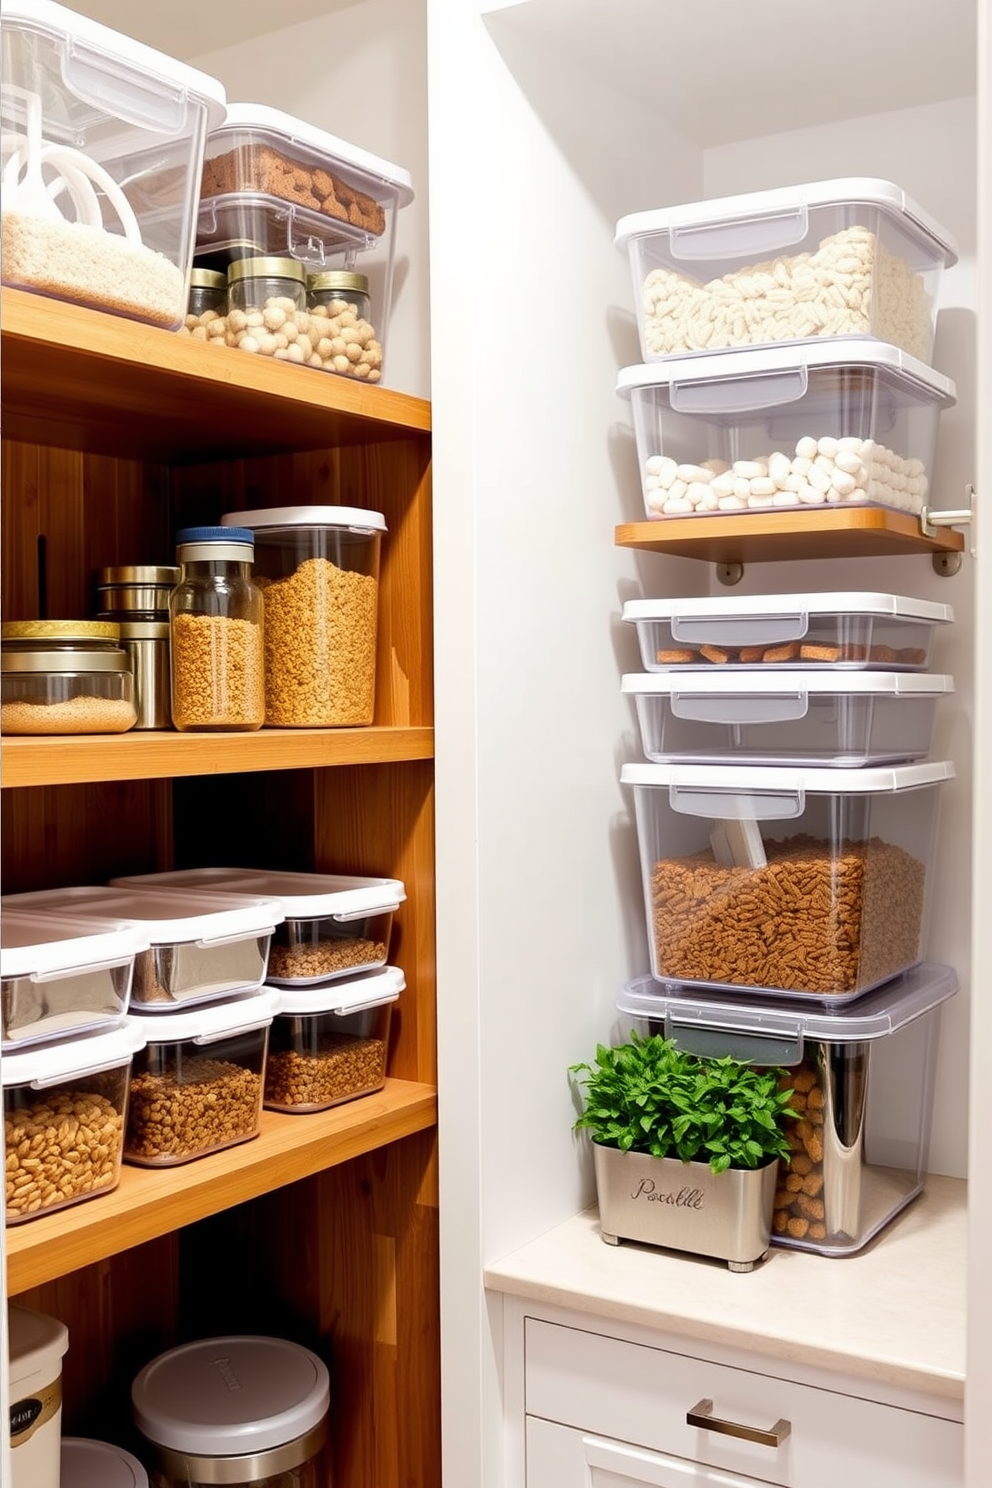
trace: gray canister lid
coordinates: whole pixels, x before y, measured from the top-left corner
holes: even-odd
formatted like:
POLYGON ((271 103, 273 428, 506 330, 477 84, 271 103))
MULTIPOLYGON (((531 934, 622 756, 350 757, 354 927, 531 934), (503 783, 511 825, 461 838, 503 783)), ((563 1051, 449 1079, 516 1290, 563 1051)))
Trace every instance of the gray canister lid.
POLYGON ((329 1407, 329 1376, 325 1365, 313 1352, 290 1341, 271 1337, 237 1335, 201 1340, 170 1350, 151 1361, 139 1372, 131 1389, 135 1423, 147 1439, 163 1447, 200 1456, 232 1456, 261 1452, 294 1440, 322 1421, 329 1407))
POLYGON ((63 1437, 61 1443, 60 1488, 148 1488, 149 1480, 145 1469, 135 1457, 116 1445, 91 1439, 63 1437))

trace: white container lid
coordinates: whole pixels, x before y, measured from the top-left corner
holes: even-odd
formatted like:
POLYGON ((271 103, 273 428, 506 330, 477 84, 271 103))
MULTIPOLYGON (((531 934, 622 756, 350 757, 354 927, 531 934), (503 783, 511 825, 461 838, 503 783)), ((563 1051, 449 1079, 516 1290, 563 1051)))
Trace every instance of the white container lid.
POLYGON ((147 949, 150 943, 147 929, 131 921, 79 918, 53 913, 6 908, 0 920, 0 975, 3 979, 25 977, 43 978, 78 969, 82 971, 124 961, 147 949))
POLYGON ((340 980, 305 988, 279 988, 278 1013, 298 1015, 331 1013, 350 1014, 396 1001, 406 985, 404 974, 399 968, 388 966, 378 971, 348 980, 340 980))
POLYGON ((200 868, 118 880, 113 882, 130 885, 147 884, 157 888, 182 887, 199 895, 202 888, 263 895, 279 900, 286 919, 327 917, 338 918, 356 918, 361 915, 396 909, 406 898, 404 886, 400 880, 290 871, 236 868, 200 868))
POLYGON ((8 1337, 11 1384, 16 1389, 19 1381, 37 1372, 52 1369, 68 1350, 68 1329, 61 1320, 10 1302, 8 1309, 8 1337))
POLYGON ((0 898, 0 908, 51 908, 133 921, 145 930, 152 946, 192 942, 203 945, 272 932, 285 916, 276 897, 259 894, 251 897, 219 892, 201 893, 129 882, 126 886, 76 886, 0 898))
POLYGON ((894 673, 863 671, 832 672, 795 669, 784 671, 760 664, 753 670, 726 671, 716 666, 705 672, 673 672, 625 674, 622 679, 621 692, 629 695, 774 696, 794 696, 799 693, 842 695, 898 696, 911 695, 938 696, 954 693, 954 682, 951 676, 925 673, 894 673))
POLYGON ((359 508, 340 506, 303 506, 263 509, 222 514, 221 525, 248 528, 259 531, 297 526, 342 528, 355 532, 386 532, 385 518, 382 513, 359 508))
POLYGON ((614 243, 623 249, 632 238, 669 230, 767 216, 793 211, 798 207, 813 208, 849 204, 870 205, 905 226, 912 226, 948 268, 957 262, 958 251, 955 239, 897 185, 879 178, 840 178, 712 199, 626 215, 617 222, 614 243))
POLYGON ((293 1441, 321 1422, 329 1406, 329 1378, 326 1366, 313 1352, 286 1340, 256 1336, 225 1336, 201 1340, 167 1351, 142 1368, 132 1384, 132 1402, 136 1424, 146 1438, 166 1448, 199 1456, 233 1456, 257 1453, 293 1441))
POLYGON ((60 1042, 12 1052, 4 1052, 0 1065, 0 1083, 5 1088, 29 1086, 35 1089, 44 1089, 129 1063, 133 1054, 144 1047, 146 1040, 142 1028, 133 1025, 126 1017, 119 1025, 107 1031, 66 1038, 60 1042))
POLYGON ((626 984, 615 1005, 620 1012, 646 1019, 663 1020, 667 1012, 680 1025, 761 1036, 789 1042, 807 1040, 839 1042, 870 1040, 890 1035, 953 996, 958 990, 957 976, 951 967, 925 962, 866 995, 857 997, 848 1007, 829 1010, 821 1007, 763 1003, 759 994, 740 999, 718 995, 701 997, 674 991, 672 984, 645 975, 626 984))
POLYGON ((144 1467, 134 1456, 116 1445, 95 1440, 62 1436, 61 1442, 61 1466, 60 1488, 148 1488, 149 1479, 144 1467))
POLYGON ((349 166, 395 190, 397 207, 408 205, 414 197, 411 175, 408 171, 286 113, 259 103, 229 103, 225 122, 212 132, 218 134, 234 131, 257 130, 280 136, 291 145, 302 145, 308 150, 317 152, 344 166, 349 166))
POLYGON ((235 1035, 249 1032, 269 1026, 279 1007, 279 998, 275 990, 263 988, 256 992, 177 1012, 143 1012, 132 1008, 126 1019, 139 1030, 145 1045, 181 1043, 210 1044, 235 1035))
MULTIPOLYGON (((811 371, 854 367, 886 374, 890 380, 904 384, 916 397, 947 407, 956 404, 956 387, 952 380, 894 345, 865 339, 824 337, 810 342, 781 344, 758 348, 743 347, 725 352, 666 357, 663 362, 637 364, 620 369, 615 392, 629 400, 633 389, 652 387, 677 388, 691 384, 710 384, 744 379, 766 378, 771 374, 804 374, 811 371)), ((786 389, 772 403, 763 398, 759 405, 744 403, 741 412, 756 406, 778 406, 793 400, 806 390, 798 385, 790 392, 786 389)), ((704 405, 692 410, 705 415, 704 405)))
MULTIPOLYGON (((138 76, 167 84, 171 88, 180 88, 193 95, 206 106, 208 132, 222 125, 227 115, 226 90, 220 81, 140 42, 49 0, 3 0, 2 26, 19 25, 28 26, 69 42, 93 48, 118 62, 138 76)), ((114 113, 114 95, 112 89, 108 93, 107 112, 114 113)))
POLYGON ((625 621, 666 620, 685 617, 730 619, 741 618, 794 616, 800 620, 807 616, 860 615, 950 624, 954 618, 952 606, 943 603, 884 593, 847 591, 841 592, 779 594, 775 595, 705 596, 629 600, 624 603, 622 617, 625 621))
POLYGON ((836 769, 814 767, 802 768, 755 765, 721 766, 626 763, 621 768, 621 781, 624 785, 698 787, 713 791, 737 792, 747 797, 762 792, 786 791, 796 793, 841 795, 898 792, 936 784, 955 777, 954 765, 947 761, 926 761, 913 764, 845 770, 840 781, 836 769))

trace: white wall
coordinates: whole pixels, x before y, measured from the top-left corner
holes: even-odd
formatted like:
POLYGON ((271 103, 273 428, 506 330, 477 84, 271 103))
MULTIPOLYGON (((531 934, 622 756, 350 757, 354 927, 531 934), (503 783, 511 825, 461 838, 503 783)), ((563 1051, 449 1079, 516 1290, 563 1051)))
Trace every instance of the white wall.
MULTIPOLYGON (((184 59, 224 82, 230 102, 250 102, 277 108, 410 172, 416 199, 397 214, 392 310, 385 345, 384 385, 422 397, 430 397, 429 303, 428 282, 425 10, 423 0, 364 0, 359 4, 207 53, 183 53, 184 59)), ((278 5, 271 11, 273 28, 280 26, 278 5)), ((230 28, 232 38, 238 35, 235 11, 230 28)))

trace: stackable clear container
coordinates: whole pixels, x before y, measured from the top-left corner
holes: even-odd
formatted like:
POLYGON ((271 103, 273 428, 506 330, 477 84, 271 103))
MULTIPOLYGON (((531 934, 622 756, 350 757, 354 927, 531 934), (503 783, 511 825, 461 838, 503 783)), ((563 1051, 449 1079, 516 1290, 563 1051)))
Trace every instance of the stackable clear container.
POLYGON ((264 1103, 267 1108, 294 1113, 319 1111, 380 1089, 385 1084, 390 1025, 393 1007, 405 985, 404 975, 396 966, 346 981, 339 980, 322 987, 280 989, 277 1013, 272 1024, 266 1069, 264 1103))
POLYGON ((940 413, 956 401, 954 383, 921 362, 882 342, 831 338, 820 343, 735 351, 708 357, 684 357, 621 369, 616 391, 630 401, 647 518, 793 509, 814 511, 830 505, 880 506, 917 513, 929 502, 940 413))
POLYGON ((643 361, 653 361, 671 355, 826 336, 867 336, 889 342, 927 364, 931 359, 941 272, 958 261, 955 240, 894 183, 874 178, 846 178, 809 183, 634 213, 617 222, 615 243, 628 256, 643 361))
POLYGON ((918 964, 924 958, 933 883, 933 864, 941 785, 955 774, 950 762, 931 762, 842 771, 793 767, 625 764, 620 778, 633 792, 652 975, 660 981, 688 987, 727 989, 840 1006, 918 964))
POLYGON ((319 1488, 329 1480, 321 1462, 329 1435, 328 1420, 330 1385, 327 1367, 313 1352, 291 1341, 277 1338, 235 1335, 197 1340, 167 1351, 145 1365, 132 1384, 132 1404, 135 1423, 150 1448, 152 1488, 197 1488, 224 1483, 229 1488, 319 1488))
POLYGON ((414 199, 410 173, 284 112, 253 103, 231 103, 224 124, 212 132, 207 141, 196 233, 198 262, 217 269, 248 253, 289 257, 305 265, 308 272, 359 272, 370 280, 371 302, 375 306, 374 325, 364 318, 378 349, 378 361, 363 361, 366 372, 346 371, 372 382, 380 380, 391 307, 397 211, 414 199))
POLYGON ((256 993, 158 1017, 132 1010, 128 1020, 140 1028, 145 1046, 134 1056, 130 1101, 124 1143, 124 1161, 141 1166, 174 1166, 244 1142, 259 1135, 269 1029, 278 1004, 278 994, 265 988, 256 993))
POLYGON ((0 657, 0 727, 5 733, 23 735, 121 733, 135 726, 137 717, 131 661, 120 643, 120 625, 107 621, 70 621, 36 620, 5 622, 2 627, 2 653, 0 657))
POLYGON ((206 892, 163 889, 138 881, 106 886, 76 886, 8 896, 2 901, 4 909, 36 910, 131 922, 143 932, 148 948, 135 953, 131 1005, 145 1011, 167 1013, 197 1004, 259 990, 265 981, 272 934, 284 915, 276 897, 247 889, 242 893, 225 893, 211 887, 206 892))
POLYGON ((770 1005, 759 998, 708 997, 675 990, 644 976, 627 984, 617 1000, 618 1011, 641 1033, 660 1033, 701 1058, 731 1056, 761 1066, 783 1067, 797 1115, 787 1129, 792 1155, 781 1161, 773 1211, 772 1240, 776 1244, 838 1257, 858 1251, 926 1186, 941 1006, 958 990, 955 974, 948 967, 926 962, 848 1007, 831 1011, 770 1005))
POLYGON ((198 895, 208 891, 263 896, 277 901, 286 917, 275 928, 269 957, 267 983, 281 987, 314 986, 329 980, 383 968, 387 962, 394 914, 406 897, 404 885, 396 879, 243 868, 201 868, 119 879, 118 883, 187 890, 198 895))
POLYGON ((49 0, 5 0, 3 15, 2 112, 3 154, 2 271, 3 283, 170 328, 181 326, 185 311, 206 132, 224 121, 227 95, 219 81, 49 0))
POLYGON ((622 678, 622 692, 634 699, 642 750, 647 760, 660 763, 677 762, 857 767, 923 759, 931 749, 939 699, 953 692, 953 678, 931 674, 860 671, 728 669, 711 667, 707 673, 696 671, 630 674, 622 678))
POLYGON ((922 671, 929 667, 936 628, 954 622, 951 605, 898 595, 855 591, 631 600, 623 604, 622 619, 636 627, 642 666, 648 672, 689 669, 738 668, 863 669, 922 671))
POLYGON ((381 513, 358 508, 327 506, 275 508, 224 514, 221 525, 250 530, 254 536, 254 572, 264 600, 265 680, 265 713, 268 726, 319 727, 370 725, 374 718, 380 551, 385 522, 381 513))
POLYGON ((143 1033, 124 1020, 123 1026, 4 1054, 0 1063, 0 1082, 3 1092, 5 1136, 6 1224, 15 1225, 114 1190, 119 1181, 132 1061, 143 1045, 143 1033))
POLYGON ((2 1052, 118 1024, 128 1009, 135 956, 149 948, 149 937, 143 928, 123 919, 118 922, 12 908, 9 901, 0 901, 0 1006, 2 1010, 2 1052))

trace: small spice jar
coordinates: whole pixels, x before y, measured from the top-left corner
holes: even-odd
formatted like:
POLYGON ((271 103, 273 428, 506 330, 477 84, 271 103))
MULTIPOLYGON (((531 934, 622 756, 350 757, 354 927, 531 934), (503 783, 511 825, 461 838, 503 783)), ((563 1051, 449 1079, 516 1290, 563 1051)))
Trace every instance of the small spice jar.
POLYGON ((307 302, 309 307, 325 306, 331 314, 350 307, 359 319, 369 322, 370 310, 369 278, 365 275, 350 271, 335 270, 316 272, 306 278, 307 302))
POLYGON ((190 276, 188 301, 187 326, 192 317, 198 322, 205 313, 212 312, 217 316, 226 314, 228 293, 227 275, 221 271, 204 268, 192 268, 190 276))
POLYGON ((263 311, 276 305, 284 310, 306 310, 306 271, 303 263, 291 257, 262 256, 238 259, 230 264, 227 271, 227 290, 230 309, 248 312, 263 311))
POLYGON ((197 1488, 224 1483, 229 1488, 317 1488, 328 1481, 326 1463, 320 1471, 324 1445, 328 1441, 329 1375, 325 1363, 309 1350, 289 1340, 248 1335, 206 1338, 171 1349, 146 1364, 132 1383, 132 1404, 135 1423, 150 1447, 153 1488, 197 1488))
POLYGON ((182 575, 170 598, 171 682, 172 721, 177 729, 185 731, 223 730, 244 731, 260 728, 265 720, 263 620, 263 595, 251 576, 254 542, 251 530, 232 527, 183 528, 177 535, 177 558, 182 575))
POLYGON ((133 727, 137 719, 130 659, 120 644, 120 625, 110 621, 5 621, 0 632, 0 727, 5 733, 30 735, 120 733, 133 727))

